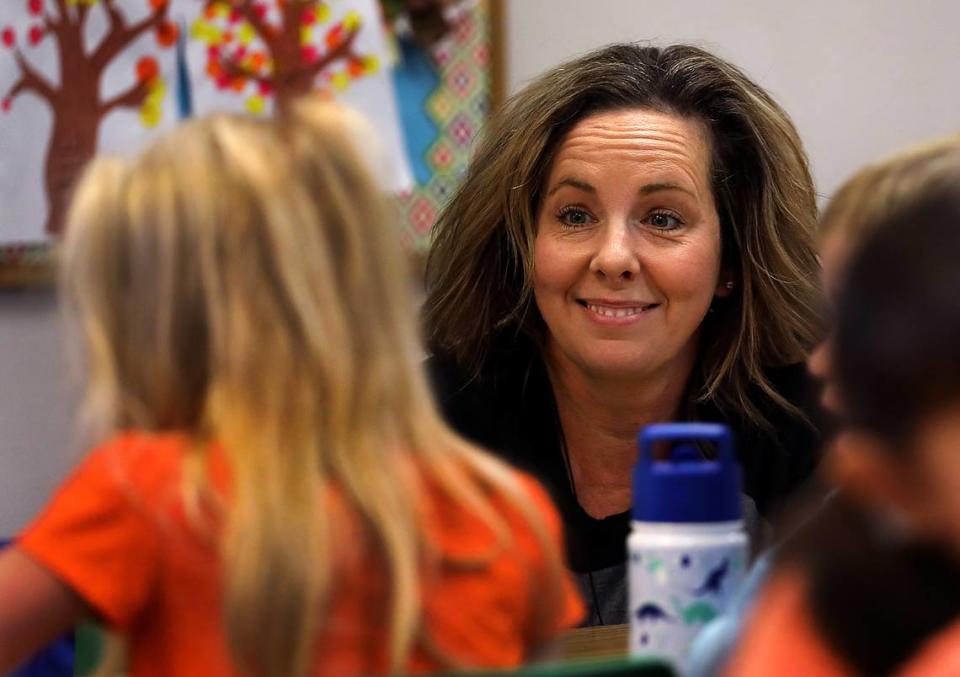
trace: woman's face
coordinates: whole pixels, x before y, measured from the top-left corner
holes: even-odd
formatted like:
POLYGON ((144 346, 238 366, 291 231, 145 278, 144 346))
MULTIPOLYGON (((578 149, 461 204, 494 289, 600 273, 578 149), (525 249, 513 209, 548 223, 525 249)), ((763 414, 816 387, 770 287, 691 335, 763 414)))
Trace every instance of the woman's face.
POLYGON ((547 359, 567 361, 583 373, 595 377, 635 378, 686 372, 696 359, 699 327, 714 297, 731 293, 721 282, 721 231, 709 179, 710 148, 706 128, 698 121, 640 108, 598 113, 579 122, 563 140, 551 167, 537 219, 533 285, 537 305, 548 328, 547 359))

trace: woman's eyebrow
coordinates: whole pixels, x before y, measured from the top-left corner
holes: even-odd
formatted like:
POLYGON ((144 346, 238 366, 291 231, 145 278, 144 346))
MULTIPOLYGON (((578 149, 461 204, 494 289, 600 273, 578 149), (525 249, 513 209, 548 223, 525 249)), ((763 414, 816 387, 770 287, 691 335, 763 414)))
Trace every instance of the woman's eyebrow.
POLYGON ((553 194, 563 187, 568 186, 590 193, 596 193, 594 186, 587 182, 577 178, 571 177, 566 177, 560 180, 548 191, 548 196, 553 194))
POLYGON ((696 194, 688 188, 680 184, 672 182, 655 182, 657 183, 646 184, 639 189, 638 193, 642 195, 648 195, 659 192, 666 191, 679 191, 697 198, 696 194))

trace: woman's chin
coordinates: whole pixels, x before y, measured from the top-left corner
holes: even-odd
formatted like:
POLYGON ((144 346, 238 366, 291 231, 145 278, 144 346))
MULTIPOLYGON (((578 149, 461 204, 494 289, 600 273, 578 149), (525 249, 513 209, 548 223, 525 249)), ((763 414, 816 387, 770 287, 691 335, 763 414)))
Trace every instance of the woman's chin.
POLYGON ((648 378, 657 371, 657 365, 647 357, 634 354, 620 354, 607 351, 596 355, 588 355, 576 365, 584 374, 595 380, 600 379, 610 381, 642 381, 648 378))
POLYGON ((546 356, 552 367, 564 371, 572 370, 589 379, 616 382, 632 382, 642 383, 654 378, 674 376, 685 382, 696 359, 696 342, 691 341, 679 348, 663 342, 645 342, 641 345, 634 341, 614 340, 602 340, 580 341, 565 344, 547 339, 546 356))

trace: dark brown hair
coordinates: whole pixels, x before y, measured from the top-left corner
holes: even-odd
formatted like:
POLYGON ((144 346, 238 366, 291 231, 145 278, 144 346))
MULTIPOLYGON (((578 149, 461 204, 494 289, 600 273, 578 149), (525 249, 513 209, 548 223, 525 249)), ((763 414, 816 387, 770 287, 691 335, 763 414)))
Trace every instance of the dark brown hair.
MULTIPOLYGON (((960 142, 957 137, 907 152, 858 173, 836 193, 841 204, 827 213, 850 215, 832 225, 860 238, 842 280, 838 303, 834 364, 847 424, 868 432, 884 441, 884 448, 909 460, 912 437, 928 417, 960 401, 960 296, 960 142)), ((891 674, 914 654, 927 639, 960 616, 960 566, 941 544, 917 540, 847 497, 839 495, 824 503, 802 502, 785 524, 807 522, 788 539, 780 558, 784 566, 799 565, 807 576, 811 611, 817 627, 834 650, 861 673, 871 675, 891 674)))

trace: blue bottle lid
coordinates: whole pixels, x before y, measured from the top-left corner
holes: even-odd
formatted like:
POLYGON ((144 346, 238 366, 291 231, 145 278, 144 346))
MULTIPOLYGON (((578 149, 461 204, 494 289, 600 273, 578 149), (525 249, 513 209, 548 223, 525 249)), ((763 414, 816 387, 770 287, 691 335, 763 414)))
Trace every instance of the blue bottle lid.
POLYGON ((638 436, 639 459, 634 471, 632 517, 634 521, 677 523, 710 523, 742 520, 740 489, 740 468, 734 456, 732 434, 726 425, 711 423, 669 423, 649 425, 642 429, 638 436), (717 459, 704 460, 694 444, 699 441, 712 442, 717 452, 717 459), (670 460, 654 460, 653 447, 659 442, 671 442, 670 460))

